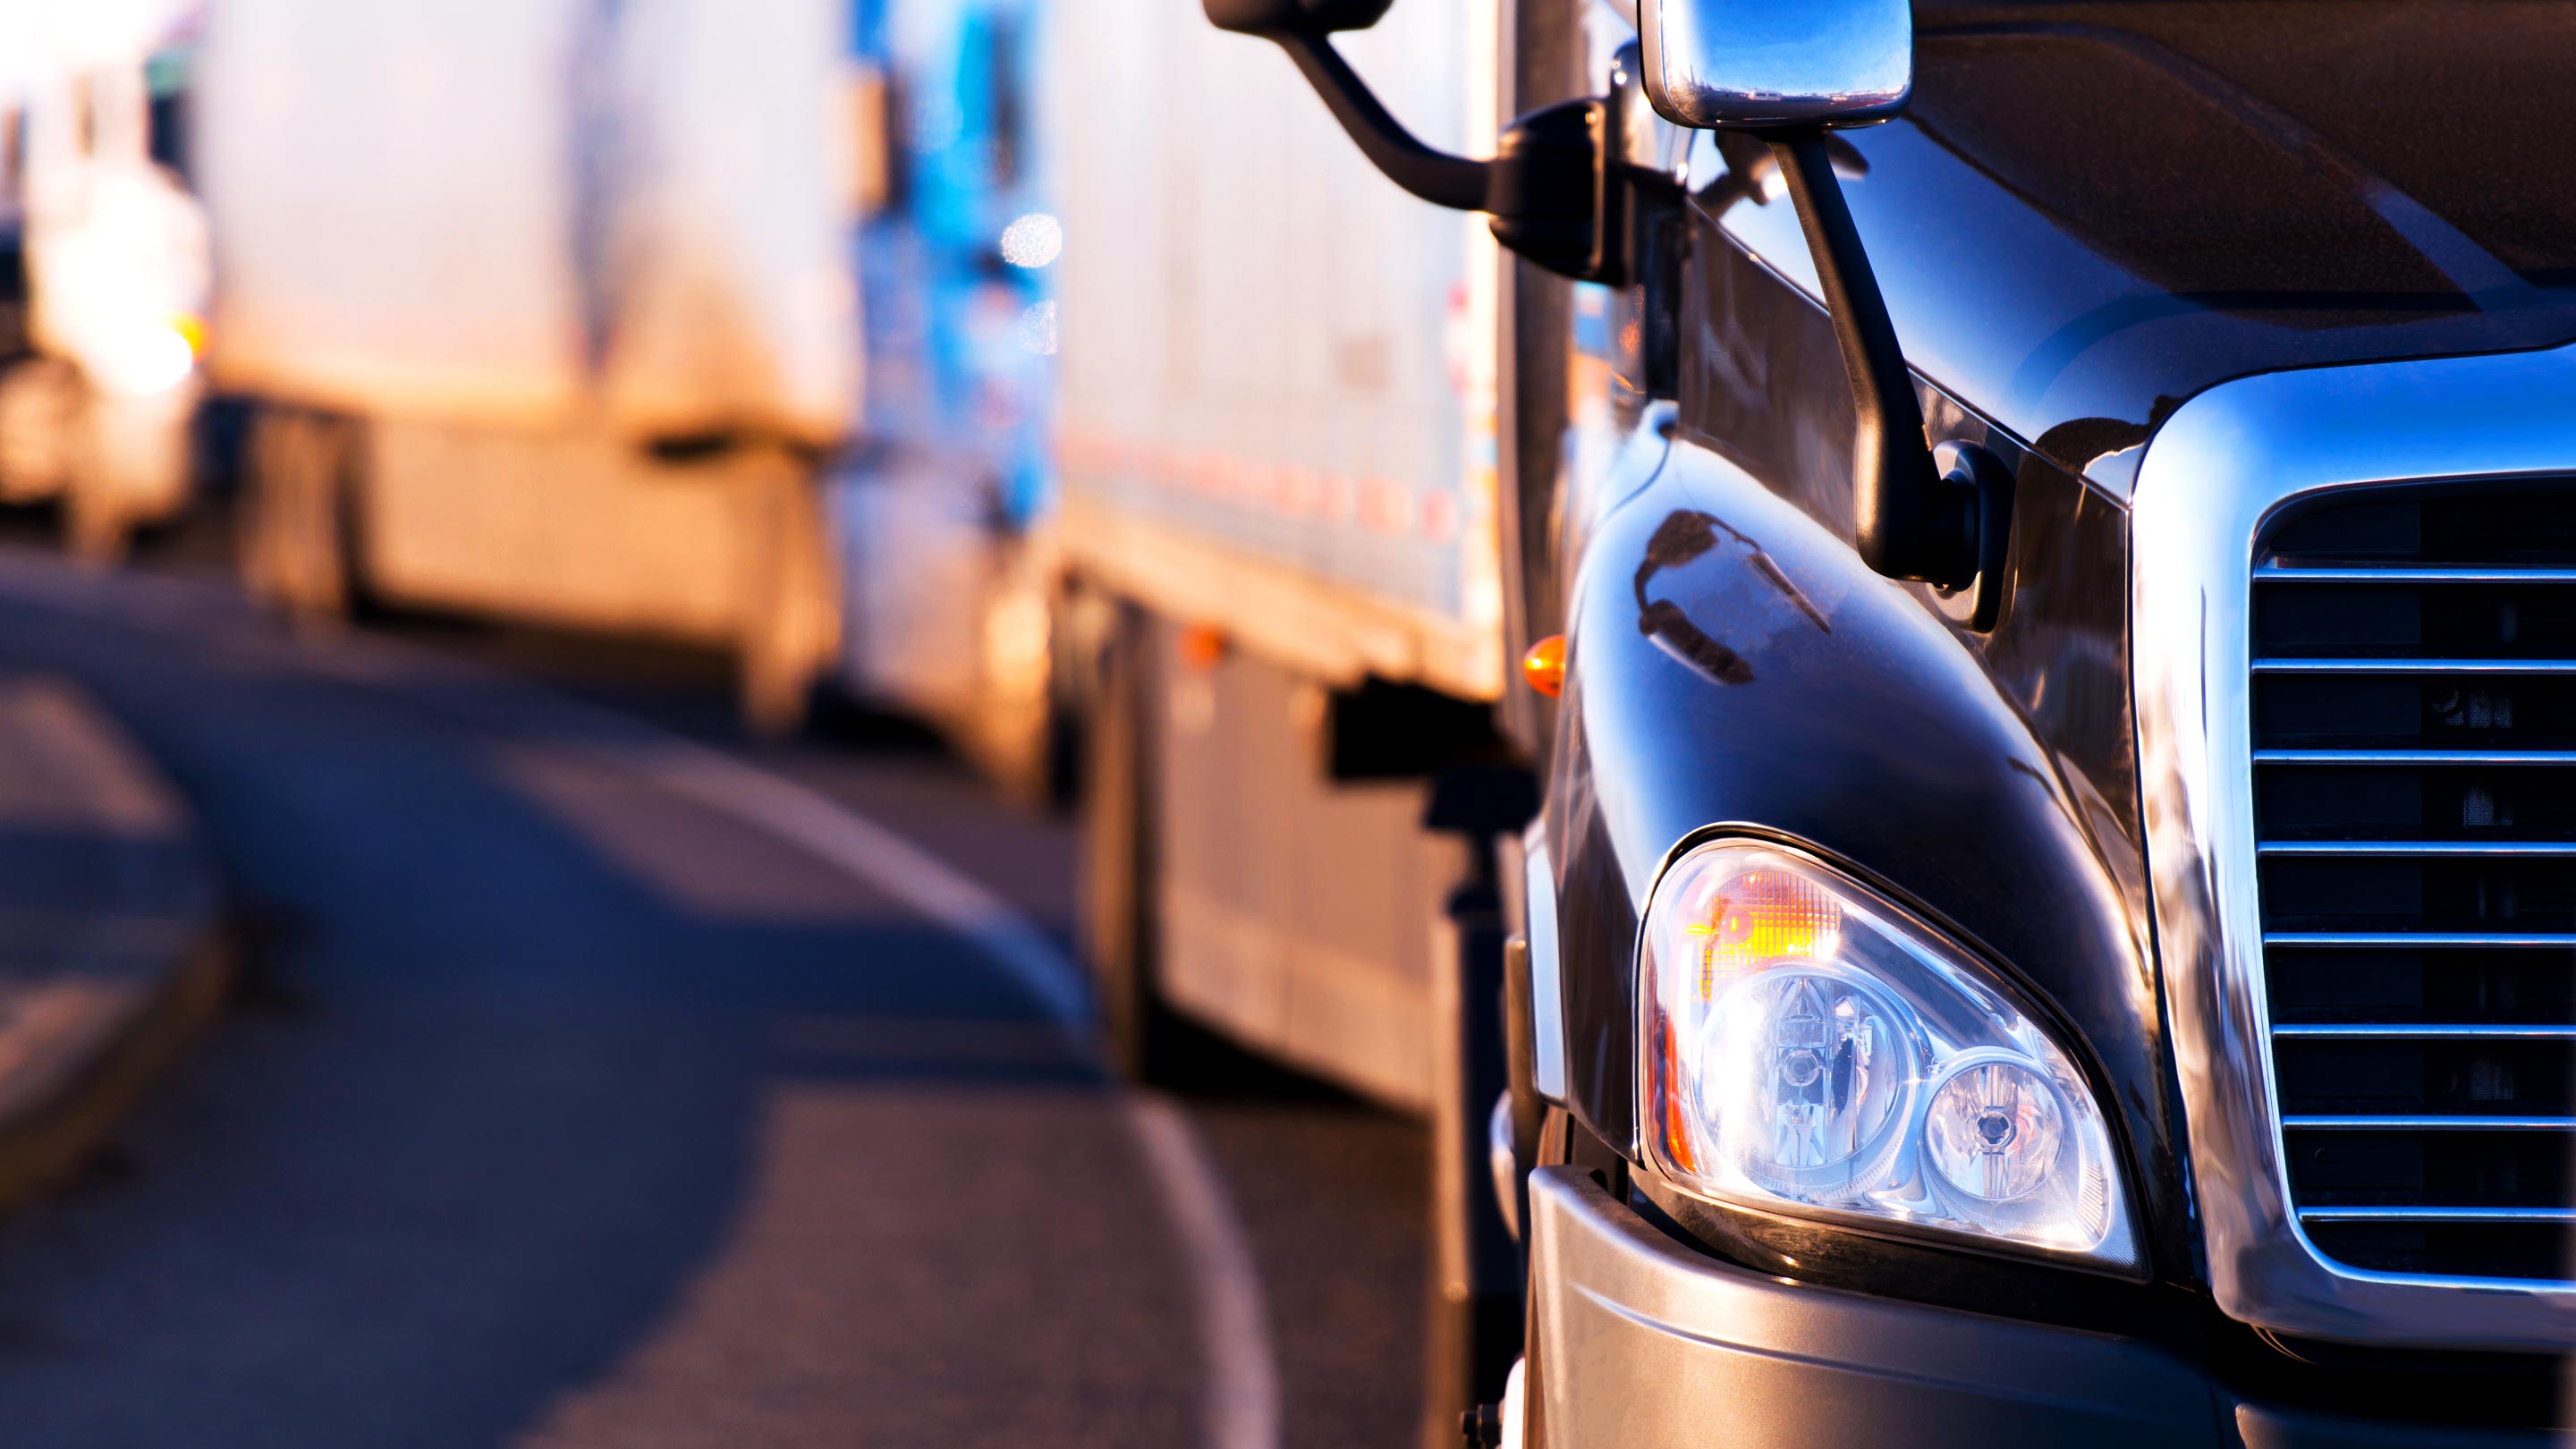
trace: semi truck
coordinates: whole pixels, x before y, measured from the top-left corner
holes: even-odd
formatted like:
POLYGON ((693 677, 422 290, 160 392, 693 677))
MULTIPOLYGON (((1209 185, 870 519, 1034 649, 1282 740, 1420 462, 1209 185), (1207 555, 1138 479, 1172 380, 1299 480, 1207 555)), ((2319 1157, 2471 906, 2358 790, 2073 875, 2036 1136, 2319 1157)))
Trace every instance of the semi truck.
MULTIPOLYGON (((1435 1127, 1429 1434, 1454 1440, 1476 1328, 1517 1314, 1505 1229, 1485 1190, 1485 1118, 1502 1080, 1489 979, 1502 961, 1496 842, 1526 814, 1529 776, 1499 727, 1509 669, 1495 345, 1502 254, 1482 222, 1421 208, 1371 174, 1272 54, 1210 30, 1190 8, 1148 0, 1072 0, 1049 15, 1043 122, 1063 228, 1056 292, 1058 535, 1068 585, 1059 625, 1081 703, 1086 938, 1112 1058, 1149 1081, 1206 1070, 1208 1034, 1319 1075, 1435 1127)), ((1425 132, 1451 148, 1491 145, 1496 114, 1494 11, 1465 0, 1417 0, 1355 46, 1356 59, 1425 132)))
MULTIPOLYGON (((1156 1010, 1176 1011, 1341 1073, 1414 1001, 1467 1003, 1411 1038, 1464 1062, 1498 1022, 1504 1085, 1484 1125, 1518 1313, 1466 1322, 1467 1442, 1519 1446, 1770 1444, 2538 1445, 2563 1442, 2576 1323, 2576 915, 2567 607, 2576 597, 2576 302, 2566 288, 2576 196, 2553 161, 2576 32, 2551 8, 2219 3, 2008 6, 1883 0, 1520 0, 1489 21, 1417 0, 1204 0, 1208 42, 1127 52, 1180 110, 1118 132, 1118 209, 1189 241, 1070 237, 1199 299, 1400 270, 1425 253, 1417 228, 1466 217, 1499 245, 1493 308, 1492 611, 1447 644, 1297 607, 1335 575, 1299 522, 1219 510, 1265 473, 1067 433, 1117 512, 1132 546, 1074 554, 1118 607, 1090 832, 1117 885, 1094 941, 1113 1041, 1149 1071, 1156 1010), (1389 912, 1390 856, 1421 848, 1410 804, 1464 831, 1447 947, 1413 956, 1423 987, 1335 1030, 1297 1035, 1301 951, 1389 912), (1332 210, 1285 165, 1329 117, 1381 181, 1332 210), (1429 71, 1493 79, 1495 134, 1464 134, 1423 95, 1429 71), (1235 558, 1302 560, 1300 592, 1243 563, 1195 596, 1170 583, 1228 527, 1235 558), (1361 758, 1411 770, 1375 816, 1316 820, 1361 758), (1270 109, 1300 77, 1319 97, 1303 125, 1270 109), (1488 882, 1506 935, 1481 948, 1488 882), (1201 909, 1221 884, 1257 908, 1201 909)), ((1139 353, 1130 404, 1200 450, 1345 446, 1366 433, 1237 402, 1335 354, 1293 333, 1112 315, 1101 326, 1192 354, 1139 353)), ((1434 1071, 1435 1117, 1462 1126, 1483 1083, 1434 1071)), ((1068 287, 1068 374, 1088 293, 1068 287)), ((1392 398, 1429 368, 1359 390, 1392 398)))
MULTIPOLYGON (((1104 95, 1066 85, 1056 139, 1065 235, 1060 319, 1062 542, 1105 673, 1091 736, 1104 771, 1142 770, 1155 815, 1126 822, 1094 810, 1100 853, 1103 865, 1153 846, 1147 874, 1121 884, 1157 923, 1149 996, 1398 1104, 1426 1105, 1433 1096, 1422 1030, 1432 991, 1426 920, 1456 862, 1408 827, 1420 810, 1418 774, 1335 754, 1351 710, 1460 701, 1477 713, 1501 693, 1504 667, 1494 540, 1490 352, 1473 340, 1490 319, 1491 244, 1476 227, 1406 206, 1311 120, 1276 65, 1147 0, 1088 0, 1058 20, 1060 76, 1117 66, 1165 80, 1104 95), (1344 231, 1386 239, 1366 251, 1326 244, 1344 231), (1237 852, 1277 848, 1257 865, 1237 852)), ((1467 7, 1433 2, 1412 13, 1386 53, 1416 111, 1458 139, 1470 126, 1470 101, 1445 55, 1467 7)), ((1120 1017, 1133 1054, 1152 1050, 1150 1021, 1120 1017)))
POLYGON ((1072 720, 1056 618, 1059 572, 1053 538, 1055 487, 1048 437, 1055 365, 1052 273, 1063 239, 1035 110, 1043 16, 1021 0, 896 0, 861 8, 858 51, 870 68, 886 166, 857 251, 867 352, 861 445, 837 473, 834 500, 846 606, 835 684, 852 701, 931 724, 984 773, 1021 800, 1054 804, 1070 789, 1072 720))
POLYGON ((862 385, 851 251, 862 129, 850 106, 848 16, 836 1, 470 0, 431 6, 353 6, 321 0, 225 0, 210 7, 198 56, 196 165, 217 258, 207 367, 216 386, 253 400, 239 506, 242 571, 254 592, 296 614, 327 615, 375 603, 674 640, 732 651, 747 719, 765 729, 792 726, 836 654, 841 599, 820 480, 851 428, 862 385))
POLYGON ((206 218, 185 177, 184 102, 195 5, 179 0, 124 0, 71 10, 29 2, 0 6, 0 30, 11 52, 0 81, 0 219, 9 233, 7 334, 0 357, 0 503, 55 505, 71 550, 95 562, 115 559, 138 528, 170 521, 190 502, 210 271, 206 218))

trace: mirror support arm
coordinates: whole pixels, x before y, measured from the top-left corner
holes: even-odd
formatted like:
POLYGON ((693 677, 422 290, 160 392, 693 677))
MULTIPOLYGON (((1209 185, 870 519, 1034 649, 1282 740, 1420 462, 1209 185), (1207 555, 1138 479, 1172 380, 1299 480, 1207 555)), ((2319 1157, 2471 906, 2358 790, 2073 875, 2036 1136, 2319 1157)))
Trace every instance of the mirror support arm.
POLYGON ((1885 302, 1831 164, 1822 128, 1773 133, 1767 138, 1801 222, 1840 349, 1855 406, 1854 491, 1855 545, 1866 562, 1881 575, 1955 589, 1999 574, 2002 518, 1987 526, 1995 501, 1978 469, 1954 469, 1948 476, 1936 467, 1908 369, 1885 302))
POLYGON ((1566 101, 1534 110, 1502 128, 1494 160, 1477 160, 1451 155, 1423 144, 1397 121, 1320 32, 1271 29, 1260 34, 1284 48, 1366 158, 1384 175, 1413 196, 1446 208, 1487 214, 1498 242, 1550 271, 1580 280, 1617 283, 1625 271, 1618 230, 1631 191, 1643 183, 1615 160, 1604 126, 1608 108, 1598 99, 1566 101))
POLYGON ((1325 36, 1285 32, 1270 37, 1284 48, 1360 150, 1384 175, 1417 198, 1447 208, 1466 211, 1487 211, 1492 163, 1451 155, 1423 144, 1386 110, 1325 36))

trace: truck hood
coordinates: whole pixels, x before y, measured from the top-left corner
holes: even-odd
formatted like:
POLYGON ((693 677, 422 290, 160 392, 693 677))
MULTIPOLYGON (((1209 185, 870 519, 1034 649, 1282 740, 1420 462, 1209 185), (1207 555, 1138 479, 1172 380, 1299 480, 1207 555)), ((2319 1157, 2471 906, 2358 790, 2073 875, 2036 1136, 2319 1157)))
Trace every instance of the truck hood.
MULTIPOLYGON (((1918 5, 1918 88, 1906 118, 1850 136, 1846 187, 1910 357, 1923 375, 2060 463, 2121 494, 2148 432, 2183 399, 2231 377, 2295 367, 2543 347, 2576 338, 2576 89, 2576 7, 2503 3, 2188 2, 2139 4, 1918 5)), ((1755 194, 1728 208, 1727 228, 1794 279, 1811 276, 1776 205, 1755 194)))

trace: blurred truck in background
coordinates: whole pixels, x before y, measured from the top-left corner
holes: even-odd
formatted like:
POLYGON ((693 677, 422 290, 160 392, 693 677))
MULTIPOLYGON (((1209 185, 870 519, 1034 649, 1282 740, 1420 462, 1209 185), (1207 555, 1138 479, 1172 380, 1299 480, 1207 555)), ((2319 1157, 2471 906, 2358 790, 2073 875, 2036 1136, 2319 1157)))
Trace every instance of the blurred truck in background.
MULTIPOLYGON (((1173 1071, 1201 1027, 1435 1123, 1429 1434, 1454 1443, 1477 1320, 1516 1321, 1517 1269, 1483 1181, 1485 1112, 1500 1091, 1498 847, 1530 812, 1531 779, 1500 715, 1509 649, 1497 434, 1499 253, 1483 221, 1425 209, 1374 174, 1273 51, 1210 30, 1195 6, 1148 0, 1071 0, 1053 16, 1050 72, 1065 88, 1045 120, 1063 206, 1060 433, 1062 543, 1074 590, 1066 621, 1086 665, 1086 934, 1112 1054, 1144 1078, 1173 1071)), ((1350 46, 1353 61, 1431 144, 1475 153, 1493 145, 1499 53, 1496 8, 1457 0, 1412 0, 1350 46)))
POLYGON ((357 6, 326 0, 217 0, 198 55, 196 160, 218 262, 209 368, 216 384, 258 400, 243 458, 241 565, 252 589, 286 609, 322 615, 373 602, 727 647, 736 655, 745 717, 763 728, 792 727, 835 654, 840 604, 820 478, 852 425, 861 387, 850 244, 859 131, 848 106, 848 18, 836 0, 458 0, 435 6, 357 6))
MULTIPOLYGON (((1129 74, 1138 85, 1080 90, 1078 112, 1052 118, 1064 195, 1061 440, 1063 544, 1105 653, 1095 709, 1096 856, 1134 865, 1113 887, 1145 921, 1153 950, 1098 943, 1120 1047, 1139 1063, 1152 1049, 1153 1014, 1170 1008, 1392 1104, 1430 1106, 1437 964, 1430 925, 1465 864, 1458 848, 1419 829, 1428 777, 1444 760, 1411 757, 1429 719, 1484 721, 1505 677, 1493 496, 1492 245, 1480 226, 1415 206, 1370 173, 1271 54, 1213 33, 1190 9, 1129 0, 1077 0, 1057 22, 1060 74, 1129 74), (1344 233, 1378 239, 1366 249, 1328 245, 1344 233)), ((1354 49, 1426 130, 1464 146, 1491 100, 1470 95, 1456 51, 1476 7, 1450 0, 1408 6, 1354 49)))
POLYGON ((857 51, 868 69, 872 146, 871 203, 857 251, 867 347, 863 442, 834 491, 846 598, 839 686, 860 701, 933 723, 975 764, 1024 799, 1054 799, 1069 786, 1069 727, 1053 619, 1059 573, 1052 537, 1054 478, 1048 443, 1056 305, 1044 283, 1062 242, 1031 112, 1040 25, 1022 0, 870 0, 857 10, 857 51))
POLYGON ((0 7, 0 139, 0 203, 12 244, 5 258, 11 312, 0 363, 0 503, 58 502, 70 546, 87 558, 114 558, 137 526, 168 521, 190 498, 193 420, 204 388, 197 367, 210 274, 206 220, 184 177, 183 92, 193 0, 110 0, 74 6, 19 1, 0 7))

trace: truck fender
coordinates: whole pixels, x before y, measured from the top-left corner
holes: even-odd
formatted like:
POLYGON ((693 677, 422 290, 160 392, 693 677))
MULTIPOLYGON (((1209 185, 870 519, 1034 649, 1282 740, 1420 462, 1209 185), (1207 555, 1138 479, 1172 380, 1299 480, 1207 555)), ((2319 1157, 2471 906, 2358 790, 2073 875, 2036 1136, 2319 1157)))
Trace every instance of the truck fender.
POLYGON ((1605 1142, 1635 1155, 1636 940, 1650 891, 1668 859, 1714 834, 1795 841, 1860 876, 1983 956, 2087 1068, 2108 1112, 2129 1138, 2132 1182, 2174 1180, 2138 1155, 2175 1151, 2162 1074, 2161 1020, 2144 930, 2094 837, 2105 812, 2085 808, 2086 784, 2038 739, 2025 712, 1986 669, 1976 638, 1943 618, 1925 592, 1872 574, 1846 539, 1766 487, 1703 440, 1683 435, 1652 482, 1602 517, 1573 585, 1568 671, 1543 823, 1553 873, 1561 1002, 1536 1004, 1535 1016, 1560 1024, 1566 1107, 1605 1142))

